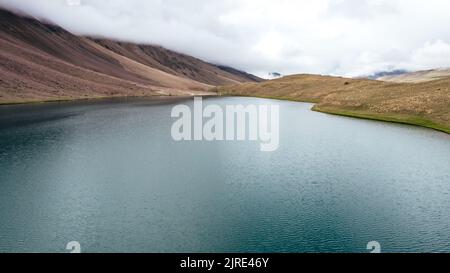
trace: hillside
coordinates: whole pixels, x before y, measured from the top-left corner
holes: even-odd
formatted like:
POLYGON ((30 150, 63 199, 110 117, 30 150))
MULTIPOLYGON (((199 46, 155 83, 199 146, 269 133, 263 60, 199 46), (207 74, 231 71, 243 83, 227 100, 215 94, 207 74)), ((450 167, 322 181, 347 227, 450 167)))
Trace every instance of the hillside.
POLYGON ((418 72, 405 73, 397 75, 390 75, 379 77, 376 79, 383 81, 403 83, 417 83, 437 80, 445 78, 450 77, 450 69, 433 69, 435 70, 417 71, 418 72))
POLYGON ((450 133, 450 77, 444 79, 419 83, 397 83, 359 79, 351 79, 336 77, 312 75, 295 75, 261 83, 249 83, 237 86, 220 87, 215 90, 222 95, 231 95, 250 96, 310 102, 315 102, 314 110, 334 114, 396 122, 418 125, 436 129, 450 133))
POLYGON ((237 85, 217 88, 216 90, 221 93, 226 94, 241 95, 245 96, 250 95, 257 95, 258 97, 273 98, 289 100, 294 100, 306 102, 318 102, 331 93, 334 92, 346 91, 355 88, 365 88, 382 84, 383 83, 371 80, 359 79, 347 79, 338 77, 311 75, 299 75, 287 76, 277 79, 263 82, 258 84, 252 83, 246 83, 241 85, 237 85))
POLYGON ((13 103, 118 96, 190 95, 206 93, 212 86, 235 84, 250 81, 261 81, 259 78, 234 69, 225 69, 189 56, 171 51, 158 46, 134 44, 108 40, 76 36, 61 28, 8 12, 0 9, 0 99, 0 103, 13 103))

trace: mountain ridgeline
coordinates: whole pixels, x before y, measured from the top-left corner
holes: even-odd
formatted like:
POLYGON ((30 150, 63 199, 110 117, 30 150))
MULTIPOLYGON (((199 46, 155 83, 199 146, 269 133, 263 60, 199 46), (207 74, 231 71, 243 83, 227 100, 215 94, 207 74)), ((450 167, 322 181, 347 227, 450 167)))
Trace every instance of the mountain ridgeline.
POLYGON ((174 52, 159 46, 136 44, 74 35, 63 28, 0 9, 0 69, 2 76, 0 80, 0 103, 13 103, 121 96, 177 96, 203 94, 215 86, 263 81, 260 78, 232 68, 214 65, 184 54, 174 52))

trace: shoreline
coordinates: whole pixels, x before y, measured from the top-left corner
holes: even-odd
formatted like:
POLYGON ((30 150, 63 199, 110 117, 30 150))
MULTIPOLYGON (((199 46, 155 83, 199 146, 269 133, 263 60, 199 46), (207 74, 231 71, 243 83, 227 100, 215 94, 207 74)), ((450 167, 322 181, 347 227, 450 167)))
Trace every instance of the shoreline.
POLYGON ((0 102, 0 107, 7 106, 30 105, 46 104, 57 103, 82 102, 92 102, 112 100, 118 100, 137 99, 160 100, 173 100, 190 98, 198 96, 203 97, 214 97, 218 96, 214 94, 209 94, 201 93, 203 94, 194 95, 172 96, 165 95, 139 96, 111 96, 97 97, 75 98, 64 98, 60 99, 40 100, 18 101, 4 102, 0 102))
POLYGON ((19 102, 0 102, 0 108, 4 106, 33 105, 44 104, 78 102, 98 102, 110 100, 144 99, 155 100, 181 100, 191 98, 198 96, 206 98, 211 97, 250 97, 286 101, 309 103, 313 103, 312 111, 339 116, 362 119, 401 124, 415 126, 435 130, 443 133, 450 134, 450 128, 440 125, 428 120, 412 116, 403 117, 384 115, 378 115, 371 113, 359 113, 356 111, 336 109, 330 109, 318 106, 319 101, 315 100, 305 100, 272 96, 267 96, 247 95, 241 94, 237 95, 225 94, 203 94, 205 93, 196 95, 176 96, 159 95, 151 96, 111 96, 99 97, 77 98, 68 98, 44 100, 18 101, 19 102))
POLYGON ((346 117, 360 119, 371 120, 381 122, 385 122, 392 123, 401 124, 420 127, 437 131, 448 134, 450 134, 450 128, 446 128, 446 127, 428 120, 415 117, 406 117, 404 118, 386 115, 382 115, 378 116, 370 113, 359 113, 354 111, 338 110, 339 109, 334 110, 321 108, 315 104, 311 110, 317 112, 333 115, 346 117))

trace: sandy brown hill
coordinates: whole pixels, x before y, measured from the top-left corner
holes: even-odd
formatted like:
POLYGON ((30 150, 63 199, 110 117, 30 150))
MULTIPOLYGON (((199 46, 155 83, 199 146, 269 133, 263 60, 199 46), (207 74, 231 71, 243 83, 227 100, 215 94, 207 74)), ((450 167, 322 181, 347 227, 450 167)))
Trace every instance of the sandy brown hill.
POLYGON ((245 82, 260 82, 262 79, 247 73, 234 69, 223 66, 218 66, 210 64, 193 57, 183 54, 171 51, 159 46, 143 45, 99 39, 92 39, 97 43, 105 48, 118 54, 146 65, 177 76, 186 77, 204 83, 217 86, 222 85, 235 84, 245 82))
POLYGON ((313 75, 302 74, 304 75, 285 76, 281 78, 260 83, 246 83, 241 85, 237 85, 217 88, 216 90, 222 93, 238 95, 256 95, 260 97, 273 98, 291 100, 296 100, 306 102, 318 102, 332 92, 337 92, 344 91, 355 88, 365 88, 374 86, 378 86, 384 83, 376 81, 363 79, 349 79, 337 77, 313 75))
POLYGON ((216 66, 186 55, 176 53, 160 47, 139 45, 76 36, 59 27, 43 23, 37 20, 19 16, 4 10, 0 10, 0 103, 9 103, 35 101, 71 99, 114 96, 191 95, 197 92, 205 92, 215 85, 237 84, 242 82, 259 80, 255 77, 244 73, 232 73, 216 66))
POLYGON ((240 95, 301 101, 317 103, 313 109, 319 111, 335 114, 419 125, 436 129, 450 133, 450 78, 420 83, 396 83, 370 80, 311 75, 296 75, 257 84, 245 84, 237 86, 220 87, 216 89, 221 95, 240 95))

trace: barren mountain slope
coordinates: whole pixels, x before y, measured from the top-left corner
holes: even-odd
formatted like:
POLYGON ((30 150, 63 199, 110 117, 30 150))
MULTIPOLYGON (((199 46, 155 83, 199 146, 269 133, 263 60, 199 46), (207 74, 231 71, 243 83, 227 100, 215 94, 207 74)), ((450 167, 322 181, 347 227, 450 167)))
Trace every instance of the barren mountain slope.
POLYGON ((257 82, 262 81, 262 79, 238 70, 232 69, 222 66, 218 66, 204 62, 196 58, 183 54, 171 51, 159 46, 146 45, 142 45, 99 39, 92 40, 111 51, 143 64, 171 74, 189 78, 201 82, 212 85, 220 85, 235 84, 245 82, 257 82))
POLYGON ((256 79, 241 73, 231 73, 197 59, 154 46, 144 46, 76 36, 59 27, 47 24, 0 9, 0 103, 9 103, 117 96, 182 95, 191 95, 197 92, 205 92, 215 85, 237 84, 256 79))

